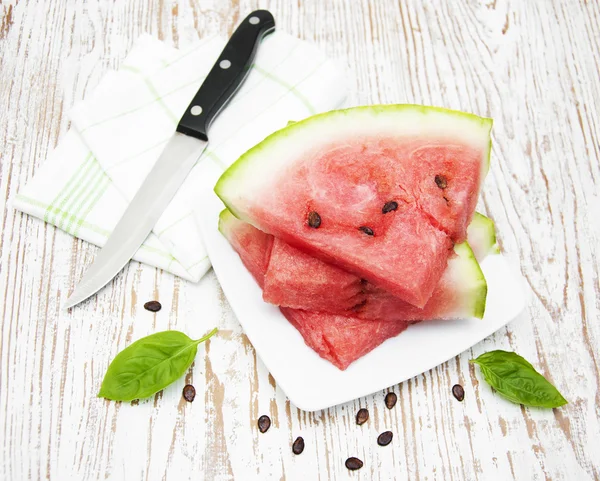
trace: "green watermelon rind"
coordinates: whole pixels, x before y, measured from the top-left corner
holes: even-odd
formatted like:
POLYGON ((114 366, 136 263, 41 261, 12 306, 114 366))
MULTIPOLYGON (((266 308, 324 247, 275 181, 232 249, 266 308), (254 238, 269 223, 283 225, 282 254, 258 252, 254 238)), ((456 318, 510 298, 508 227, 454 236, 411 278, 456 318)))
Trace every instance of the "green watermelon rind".
POLYGON ((499 254, 500 250, 497 241, 494 221, 479 212, 475 212, 471 221, 467 228, 467 239, 470 240, 474 252, 477 258, 480 262, 488 255, 499 254))
POLYGON ((451 273, 456 283, 460 284, 464 287, 465 282, 469 284, 468 295, 464 296, 461 314, 467 314, 478 319, 482 319, 484 315, 486 304, 488 287, 487 282, 479 264, 468 242, 467 241, 454 245, 454 252, 459 256, 469 262, 463 262, 456 264, 460 267, 451 273))
POLYGON ((236 218, 229 209, 225 208, 220 212, 219 216, 218 229, 220 233, 229 240, 229 231, 230 231, 229 227, 232 226, 231 220, 237 219, 236 218))
MULTIPOLYGON (((251 189, 254 180, 261 182, 267 171, 282 167, 275 149, 279 143, 287 138, 293 144, 294 137, 298 136, 300 150, 304 148, 307 141, 312 137, 310 132, 327 136, 327 127, 331 125, 331 133, 335 132, 336 126, 330 123, 352 116, 358 127, 369 125, 369 120, 373 121, 375 116, 398 116, 396 120, 404 120, 408 127, 423 122, 422 126, 426 127, 436 122, 460 135, 468 131, 467 126, 473 127, 471 131, 479 133, 486 143, 482 161, 482 172, 480 188, 489 169, 491 149, 491 142, 489 136, 494 120, 468 113, 443 108, 409 104, 393 104, 358 107, 321 113, 300 121, 288 123, 286 127, 273 133, 245 153, 223 173, 214 188, 215 192, 235 216, 253 224, 252 220, 248 219, 235 209, 235 200, 244 189, 251 189), (260 164, 269 163, 267 170, 260 164), (428 120, 422 116, 432 116, 428 120), (266 161, 270 157, 277 157, 266 161)), ((352 134, 350 128, 347 133, 352 134)), ((346 127, 352 124, 347 122, 346 127)), ((396 119, 392 118, 392 124, 396 119)))

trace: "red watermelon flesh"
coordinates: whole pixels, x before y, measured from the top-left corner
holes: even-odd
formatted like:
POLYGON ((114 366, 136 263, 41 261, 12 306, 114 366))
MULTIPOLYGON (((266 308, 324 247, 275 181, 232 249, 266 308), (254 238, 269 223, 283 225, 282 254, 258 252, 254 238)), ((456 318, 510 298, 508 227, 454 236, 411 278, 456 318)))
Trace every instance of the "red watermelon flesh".
POLYGON ((245 154, 225 172, 214 190, 235 215, 259 228, 316 257, 339 266, 418 307, 423 307, 431 295, 444 270, 452 243, 464 240, 489 160, 491 121, 463 113, 419 106, 390 105, 330 112, 295 123, 272 135, 245 154), (309 226, 309 218, 317 212, 320 224, 309 226), (391 202, 396 208, 383 212, 391 202))
POLYGON ((264 278, 263 297, 265 301, 275 305, 340 314, 351 314, 352 308, 365 302, 366 296, 361 279, 353 274, 326 263, 299 250, 279 239, 274 238, 270 258, 264 278))
MULTIPOLYGON (((387 339, 395 336, 404 330, 410 323, 370 322, 351 317, 337 316, 324 313, 303 311, 289 308, 280 308, 281 312, 300 333, 308 346, 325 359, 331 362, 343 371, 354 361, 372 350, 387 339)), ((261 287, 263 284, 263 279, 271 249, 272 237, 236 218, 227 209, 220 214, 219 229, 228 240, 243 262, 261 287)))
POLYGON ((408 182, 415 203, 418 209, 426 214, 432 223, 447 233, 455 243, 464 242, 467 236, 467 228, 475 211, 479 192, 479 187, 482 180, 482 173, 480 169, 475 167, 479 165, 481 157, 481 152, 466 146, 444 144, 446 145, 428 145, 417 149, 408 154, 416 167, 410 171, 412 177, 408 182))
MULTIPOLYGON (((316 201, 304 207, 296 197, 296 202, 286 205, 283 209, 296 209, 295 216, 303 220, 296 226, 287 225, 287 231, 283 227, 286 222, 271 225, 269 232, 306 253, 333 264, 366 279, 398 297, 422 308, 430 297, 445 268, 452 245, 450 238, 442 231, 431 225, 424 214, 400 201, 396 210, 385 215, 380 212, 385 201, 377 201, 379 214, 365 215, 362 221, 355 219, 343 225, 333 220, 335 215, 327 205, 316 201), (322 219, 319 229, 314 229, 305 224, 308 213, 317 211, 322 219), (318 237, 327 236, 328 244, 321 244, 318 237), (366 233, 358 227, 372 229, 373 236, 366 233), (314 245, 321 246, 315 251, 314 245)), ((258 217, 270 215, 258 206, 254 212, 258 217)), ((352 206, 350 217, 357 217, 358 206, 352 206)), ((295 197, 288 192, 290 199, 295 197)))
POLYGON ((344 370, 354 361, 363 356, 388 339, 397 335, 406 329, 410 323, 371 322, 349 317, 300 310, 281 307, 281 311, 288 320, 300 333, 308 346, 323 358, 331 362, 340 369, 344 370))
POLYGON ((262 289, 264 283, 264 279, 271 253, 273 242, 273 237, 236 218, 227 210, 221 211, 219 222, 219 230, 227 239, 233 248, 238 254, 242 262, 262 289))
POLYGON ((472 255, 471 248, 459 243, 455 248, 458 253, 453 253, 446 268, 431 297, 424 308, 418 308, 369 283, 337 267, 310 256, 278 239, 274 239, 271 256, 265 276, 263 295, 264 300, 276 305, 308 310, 313 310, 342 315, 349 315, 366 320, 377 321, 403 321, 451 319, 469 317, 483 317, 487 286, 476 259, 472 255))

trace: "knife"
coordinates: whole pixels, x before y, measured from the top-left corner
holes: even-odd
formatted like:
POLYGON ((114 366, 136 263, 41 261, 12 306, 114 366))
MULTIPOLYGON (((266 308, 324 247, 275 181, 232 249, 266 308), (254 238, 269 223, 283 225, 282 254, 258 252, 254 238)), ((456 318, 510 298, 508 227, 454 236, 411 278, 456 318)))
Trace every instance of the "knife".
POLYGON ((208 140, 208 128, 215 117, 235 93, 246 77, 252 64, 259 44, 263 37, 275 30, 275 22, 271 13, 265 10, 257 10, 248 15, 235 31, 180 120, 175 132, 141 186, 92 264, 63 306, 69 308, 86 299, 108 283, 129 261, 144 241, 207 146, 208 140))

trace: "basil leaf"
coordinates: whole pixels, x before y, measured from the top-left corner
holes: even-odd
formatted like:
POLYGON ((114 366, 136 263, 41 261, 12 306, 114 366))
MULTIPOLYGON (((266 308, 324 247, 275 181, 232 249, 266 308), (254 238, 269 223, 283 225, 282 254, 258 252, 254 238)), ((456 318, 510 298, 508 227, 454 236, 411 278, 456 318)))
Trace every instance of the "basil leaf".
POLYGON ((485 380, 499 393, 507 399, 512 402, 529 406, 551 408, 562 406, 568 402, 552 384, 548 381, 526 360, 518 354, 501 350, 496 350, 481 355, 476 359, 468 361, 479 365, 485 380))
POLYGON ((208 339, 218 331, 215 327, 210 333, 198 340, 193 340, 183 333, 178 331, 165 331, 153 334, 136 341, 119 353, 110 364, 104 377, 98 397, 102 397, 113 400, 126 401, 148 397, 163 389, 183 375, 195 358, 198 344, 208 339))

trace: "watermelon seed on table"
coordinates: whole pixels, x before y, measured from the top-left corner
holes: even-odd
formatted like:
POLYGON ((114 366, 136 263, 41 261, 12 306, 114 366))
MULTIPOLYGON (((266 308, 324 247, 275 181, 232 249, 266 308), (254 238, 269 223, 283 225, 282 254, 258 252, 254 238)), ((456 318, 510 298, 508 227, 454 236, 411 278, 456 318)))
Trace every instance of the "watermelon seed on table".
POLYGON ((357 470, 363 467, 363 462, 359 459, 355 457, 350 457, 345 461, 345 466, 350 470, 357 470))
POLYGON ((382 209, 382 213, 385 214, 389 213, 389 212, 397 210, 398 206, 398 203, 395 201, 390 201, 385 203, 382 209))
POLYGON ((305 445, 304 440, 302 437, 297 437, 292 446, 292 452, 296 455, 298 455, 302 453, 304 449, 305 445))
POLYGON ((157 312, 161 310, 162 306, 160 302, 158 301, 149 301, 144 304, 144 308, 149 311, 152 312, 157 312))
POLYGON ((443 175, 436 175, 435 178, 435 182, 438 187, 443 190, 444 189, 447 187, 447 180, 445 176, 443 175))
POLYGON ((184 399, 189 402, 193 402, 195 398, 196 394, 196 391, 193 385, 188 384, 184 386, 182 393, 184 399))
POLYGON ((452 393, 453 395, 457 400, 462 402, 464 399, 464 389, 461 385, 457 384, 452 387, 452 393))
POLYGON ((309 227, 316 228, 320 227, 321 223, 321 218, 319 214, 315 211, 311 211, 308 215, 308 223, 309 227))
POLYGON ((372 229, 366 226, 361 226, 360 225, 359 230, 363 232, 367 235, 372 236, 374 235, 374 233, 372 229))
POLYGON ((356 415, 356 421, 357 425, 361 425, 365 423, 369 418, 369 413, 367 409, 363 408, 360 408, 356 415))
POLYGON ((377 444, 380 446, 386 446, 390 444, 393 438, 393 433, 390 431, 385 431, 378 436, 377 440, 377 444))
POLYGON ((263 415, 259 417, 258 422, 258 426, 259 430, 261 433, 265 433, 270 427, 271 425, 271 421, 268 415, 263 415))
POLYGON ((395 405, 397 401, 397 396, 394 392, 389 392, 385 397, 385 404, 388 409, 392 409, 395 405))

